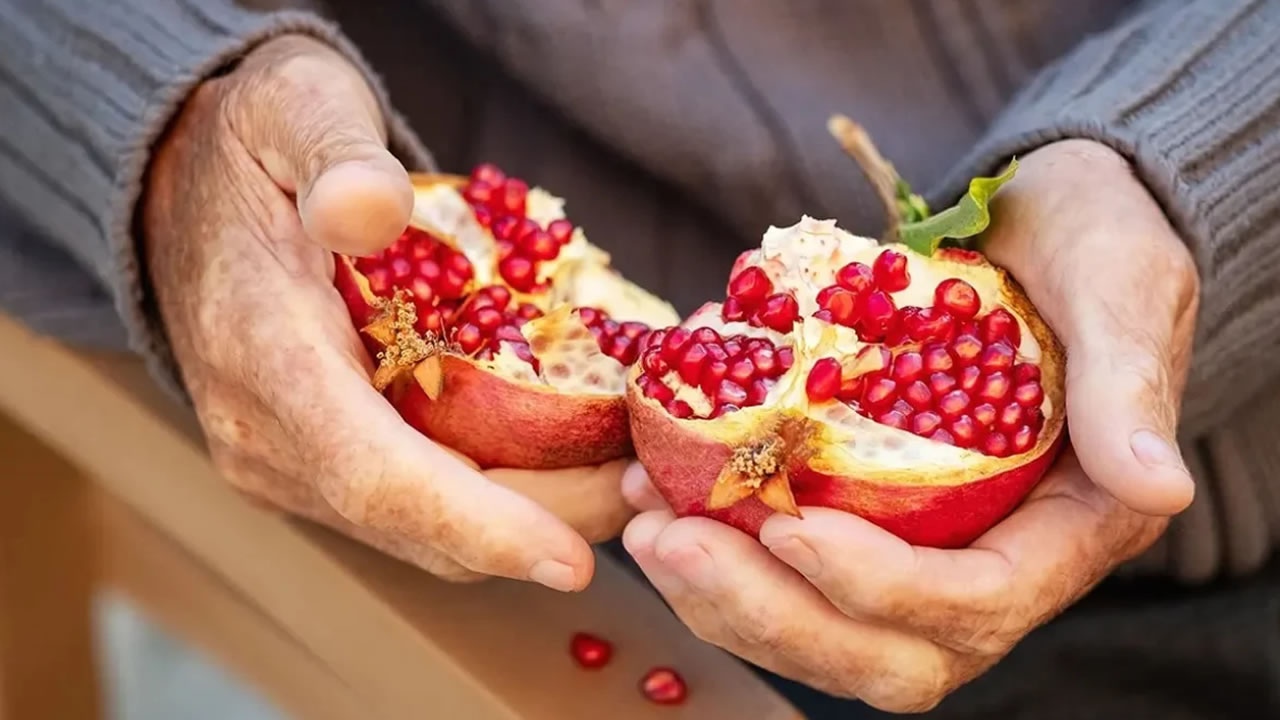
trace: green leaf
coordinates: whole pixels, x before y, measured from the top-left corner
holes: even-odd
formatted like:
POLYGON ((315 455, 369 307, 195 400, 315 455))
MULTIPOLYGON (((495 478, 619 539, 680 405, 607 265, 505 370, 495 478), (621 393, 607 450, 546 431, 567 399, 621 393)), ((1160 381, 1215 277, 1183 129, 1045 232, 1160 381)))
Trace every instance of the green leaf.
POLYGON ((929 207, 923 197, 913 192, 911 186, 900 177, 896 177, 895 189, 898 215, 901 223, 914 223, 929 217, 930 213, 929 207))
MULTIPOLYGON (((932 255, 944 239, 959 240, 976 236, 986 229, 990 221, 989 202, 1002 185, 1014 177, 1019 163, 1014 158, 1004 172, 994 177, 979 177, 971 180, 967 194, 961 198, 957 204, 928 217, 926 207, 924 216, 912 221, 906 221, 898 228, 899 240, 913 250, 924 255, 932 255)), ((904 221, 908 215, 904 212, 904 221)))

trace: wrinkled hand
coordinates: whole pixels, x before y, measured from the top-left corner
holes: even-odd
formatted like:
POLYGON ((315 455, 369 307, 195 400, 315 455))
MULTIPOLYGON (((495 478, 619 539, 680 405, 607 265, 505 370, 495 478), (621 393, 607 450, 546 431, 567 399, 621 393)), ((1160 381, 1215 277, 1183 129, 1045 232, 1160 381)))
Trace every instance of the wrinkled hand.
POLYGON ((1000 195, 984 251, 1016 276, 1068 349, 1067 417, 1073 443, 1021 508, 965 550, 941 550, 911 546, 856 516, 821 508, 803 508, 803 520, 776 514, 762 527, 761 542, 703 517, 674 520, 636 465, 624 477, 624 492, 643 512, 623 533, 626 547, 680 616, 700 637, 775 672, 840 696, 857 697, 885 711, 924 711, 1002 658, 1023 636, 1076 601, 1118 564, 1148 548, 1193 495, 1192 481, 1172 441, 1181 391, 1187 374, 1198 293, 1197 273, 1186 249, 1123 159, 1098 144, 1071 140, 1049 146, 1026 157, 1018 176, 1000 195))
POLYGON ((363 255, 389 245, 407 225, 414 199, 406 170, 385 148, 385 130, 378 103, 358 71, 333 49, 305 37, 283 37, 261 45, 226 75, 201 84, 156 152, 145 195, 143 219, 150 273, 167 332, 217 465, 237 488, 270 504, 324 523, 441 576, 459 580, 492 575, 532 580, 560 590, 583 589, 594 571, 589 542, 615 536, 630 515, 617 487, 624 463, 544 473, 501 469, 485 472, 415 432, 370 385, 371 365, 332 282, 332 251, 363 255))

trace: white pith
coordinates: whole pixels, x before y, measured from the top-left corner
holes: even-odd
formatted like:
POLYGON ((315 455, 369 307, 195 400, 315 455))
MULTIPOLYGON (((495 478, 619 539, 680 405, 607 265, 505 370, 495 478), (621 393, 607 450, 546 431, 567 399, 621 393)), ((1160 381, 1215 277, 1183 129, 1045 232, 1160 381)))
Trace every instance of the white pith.
MULTIPOLYGON (((682 324, 687 328, 712 327, 727 338, 736 334, 769 338, 778 348, 789 344, 795 351, 795 364, 772 388, 763 405, 729 413, 713 421, 747 428, 778 409, 795 409, 830 426, 840 440, 827 457, 855 463, 869 463, 884 469, 920 470, 932 465, 948 469, 989 458, 978 452, 935 441, 873 421, 837 400, 814 404, 808 398, 804 384, 815 362, 824 357, 848 358, 872 343, 861 342, 853 329, 820 321, 811 316, 819 307, 815 298, 820 290, 834 284, 837 270, 854 260, 870 266, 887 246, 906 255, 912 283, 905 289, 891 294, 897 307, 932 307, 936 285, 951 276, 967 280, 978 292, 981 303, 979 317, 996 308, 1005 306, 1018 321, 1022 331, 1016 361, 1040 363, 1042 348, 1017 312, 1001 298, 1001 280, 994 266, 974 265, 925 258, 901 246, 885 245, 838 228, 834 220, 819 220, 805 216, 797 224, 784 228, 772 227, 765 233, 761 248, 751 252, 741 266, 757 265, 767 273, 776 291, 793 291, 800 308, 801 324, 785 335, 741 322, 725 323, 720 316, 720 303, 709 303, 682 324)), ((703 417, 711 411, 713 405, 698 388, 687 386, 673 371, 662 380, 703 417)), ((1046 419, 1053 417, 1054 409, 1047 393, 1040 409, 1046 419)), ((694 419, 683 422, 708 422, 694 419)))
MULTIPOLYGON (((551 290, 540 297, 513 292, 513 303, 532 301, 548 313, 525 324, 521 329, 541 367, 538 373, 504 341, 492 360, 475 360, 476 364, 504 378, 549 387, 564 393, 608 395, 620 395, 625 391, 626 367, 600 349, 593 335, 571 306, 597 307, 618 322, 641 321, 654 328, 671 326, 680 320, 673 307, 630 283, 609 267, 610 256, 589 243, 582 229, 578 227, 555 260, 538 262, 538 281, 551 281, 551 290)), ((461 191, 446 183, 415 186, 415 205, 410 224, 451 244, 468 258, 474 269, 476 287, 503 283, 496 269, 496 244, 490 232, 478 223, 461 191)), ((552 221, 565 218, 564 200, 534 186, 527 195, 527 216, 544 228, 552 221)))

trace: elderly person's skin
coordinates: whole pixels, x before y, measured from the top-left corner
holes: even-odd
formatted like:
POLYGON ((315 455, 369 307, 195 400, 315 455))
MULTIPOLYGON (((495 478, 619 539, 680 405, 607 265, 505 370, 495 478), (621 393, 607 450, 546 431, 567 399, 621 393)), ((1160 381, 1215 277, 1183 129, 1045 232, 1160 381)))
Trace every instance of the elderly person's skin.
POLYGON ((1086 140, 1051 144, 1025 158, 1017 178, 998 196, 984 250, 1018 279, 1067 348, 1067 411, 1071 445, 1028 499, 1016 512, 965 550, 915 548, 856 516, 822 508, 802 508, 803 520, 775 514, 756 539, 706 518, 674 519, 637 465, 624 477, 624 492, 643 512, 624 531, 625 546, 685 623, 700 637, 783 676, 890 711, 923 711, 994 664, 1031 630, 1063 611, 1118 565, 1149 547, 1165 529, 1169 516, 1188 506, 1195 489, 1173 441, 1180 397, 1187 376, 1198 297, 1198 277, 1188 251, 1121 156, 1086 140))
POLYGON ((499 469, 485 472, 410 428, 371 386, 369 360, 332 285, 332 251, 362 255, 389 245, 407 224, 414 200, 407 173, 385 147, 385 126, 374 97, 357 70, 328 46, 307 38, 285 37, 261 45, 228 75, 205 82, 191 98, 156 154, 145 199, 144 227, 150 273, 169 337, 218 467, 239 489, 274 506, 321 521, 450 580, 468 580, 490 575, 532 580, 562 591, 583 589, 592 577, 594 559, 589 542, 615 537, 632 514, 618 488, 625 462, 545 473, 499 469))

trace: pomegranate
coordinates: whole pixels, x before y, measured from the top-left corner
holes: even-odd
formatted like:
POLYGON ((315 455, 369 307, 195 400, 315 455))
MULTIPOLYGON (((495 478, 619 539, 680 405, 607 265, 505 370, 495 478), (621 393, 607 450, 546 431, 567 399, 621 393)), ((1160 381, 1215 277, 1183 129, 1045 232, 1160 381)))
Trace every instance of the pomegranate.
POLYGON ((470 176, 414 175, 415 204, 410 225, 388 249, 368 257, 336 256, 335 284, 378 367, 373 380, 411 426, 471 458, 483 467, 558 468, 604 462, 631 453, 624 395, 625 375, 649 340, 652 325, 670 325, 679 319, 672 307, 627 281, 609 267, 609 255, 588 242, 583 231, 565 217, 563 200, 487 164, 475 168, 470 176))
POLYGON ((825 506, 855 513, 915 544, 943 547, 965 546, 1009 512, 1041 477, 1059 448, 1064 424, 1062 348, 1015 282, 976 252, 952 247, 927 256, 902 245, 853 236, 829 221, 806 217, 792 227, 768 229, 761 248, 745 253, 735 266, 723 303, 709 303, 678 327, 659 329, 631 372, 628 388, 636 450, 661 493, 679 515, 709 515, 755 535, 772 511, 798 515, 798 506, 825 506))

